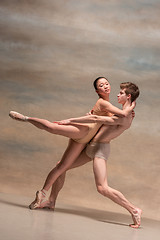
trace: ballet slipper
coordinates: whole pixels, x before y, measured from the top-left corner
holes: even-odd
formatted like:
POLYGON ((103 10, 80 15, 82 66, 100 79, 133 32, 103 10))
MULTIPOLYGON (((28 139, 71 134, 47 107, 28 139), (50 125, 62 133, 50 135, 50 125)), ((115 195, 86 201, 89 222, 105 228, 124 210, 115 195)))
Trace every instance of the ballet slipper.
POLYGON ((49 200, 47 200, 42 202, 41 201, 39 208, 49 208, 50 207, 50 203, 49 200))
POLYGON ((44 200, 46 196, 46 194, 42 191, 37 191, 36 193, 36 197, 34 201, 29 205, 29 208, 32 210, 39 208, 41 208, 41 205, 44 200))
POLYGON ((49 209, 54 211, 55 207, 55 201, 50 201, 49 209))
POLYGON ((19 113, 14 111, 10 111, 9 115, 12 119, 25 122, 28 120, 28 117, 23 115, 19 113))
POLYGON ((55 206, 52 206, 50 205, 49 209, 53 211, 55 210, 55 206))
POLYGON ((40 208, 43 209, 41 208, 45 209, 49 209, 54 211, 55 206, 53 205, 52 204, 49 200, 47 200, 41 203, 39 208, 40 208))
POLYGON ((141 224, 141 220, 142 210, 138 208, 137 207, 135 214, 133 211, 132 216, 132 218, 134 223, 129 225, 130 227, 135 228, 139 228, 139 227, 141 224))

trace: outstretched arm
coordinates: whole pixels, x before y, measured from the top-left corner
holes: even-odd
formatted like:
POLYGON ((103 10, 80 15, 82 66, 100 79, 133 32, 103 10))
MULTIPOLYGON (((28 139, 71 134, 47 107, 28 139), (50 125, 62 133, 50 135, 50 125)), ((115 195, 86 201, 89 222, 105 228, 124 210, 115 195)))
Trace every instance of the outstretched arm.
POLYGON ((116 116, 109 117, 107 116, 88 115, 86 116, 76 118, 72 118, 64 120, 57 122, 57 123, 61 125, 61 124, 64 125, 68 124, 87 123, 99 123, 107 125, 122 125, 123 121, 123 118, 120 118, 116 116))

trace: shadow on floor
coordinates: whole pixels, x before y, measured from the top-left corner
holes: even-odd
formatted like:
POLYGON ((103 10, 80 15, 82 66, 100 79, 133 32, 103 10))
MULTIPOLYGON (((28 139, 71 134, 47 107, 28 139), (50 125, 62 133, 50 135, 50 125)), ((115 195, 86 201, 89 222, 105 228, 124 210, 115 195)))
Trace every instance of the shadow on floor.
POLYGON ((28 202, 28 199, 22 200, 24 199, 20 196, 13 197, 6 196, 6 199, 3 195, 3 198, 0 198, 0 203, 3 204, 12 206, 25 209, 27 210, 27 209, 31 211, 49 211, 61 213, 66 214, 71 214, 83 217, 91 218, 90 219, 106 223, 122 225, 123 226, 128 226, 128 224, 126 224, 131 222, 131 220, 130 216, 124 215, 125 214, 116 213, 105 211, 95 209, 91 209, 77 206, 67 206, 69 205, 57 206, 59 207, 55 208, 55 211, 46 209, 41 209, 31 210, 29 209, 27 204, 24 204, 24 202, 28 202), (10 198, 10 200, 7 199, 10 198))
MULTIPOLYGON (((106 211, 99 210, 95 209, 91 209, 78 207, 74 207, 74 210, 72 206, 70 207, 72 208, 59 208, 59 207, 55 209, 55 212, 77 215, 77 216, 86 217, 97 221, 104 222, 112 224, 116 224, 129 227, 127 226, 130 225, 126 223, 129 222, 129 216, 123 214, 110 212, 106 211)), ((130 220, 131 222, 131 219, 130 220)))

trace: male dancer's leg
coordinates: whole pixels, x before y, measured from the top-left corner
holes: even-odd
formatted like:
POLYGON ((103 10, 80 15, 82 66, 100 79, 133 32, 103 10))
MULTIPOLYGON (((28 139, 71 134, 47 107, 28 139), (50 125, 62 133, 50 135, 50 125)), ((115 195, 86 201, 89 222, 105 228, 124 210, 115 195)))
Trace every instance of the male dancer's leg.
POLYGON ((130 225, 130 226, 136 228, 137 228, 140 226, 141 222, 141 215, 142 211, 138 208, 136 207, 127 200, 122 193, 108 186, 107 177, 106 161, 103 159, 99 158, 95 158, 93 161, 93 171, 94 169, 95 180, 98 192, 104 196, 107 197, 116 203, 120 205, 130 212, 131 215, 134 222, 135 223, 130 225))

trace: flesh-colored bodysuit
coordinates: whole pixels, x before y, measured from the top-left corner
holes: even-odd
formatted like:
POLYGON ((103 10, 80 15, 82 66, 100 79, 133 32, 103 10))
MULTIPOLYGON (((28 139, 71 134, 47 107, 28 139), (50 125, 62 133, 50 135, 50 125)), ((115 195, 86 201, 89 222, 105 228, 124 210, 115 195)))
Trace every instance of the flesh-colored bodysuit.
MULTIPOLYGON (((100 123, 85 123, 80 125, 87 126, 89 128, 88 133, 83 138, 77 139, 72 139, 75 141, 79 143, 88 143, 95 135, 98 132, 99 128, 103 125, 100 123)), ((113 115, 109 113, 106 109, 102 109, 100 106, 100 104, 98 100, 97 102, 91 111, 91 112, 93 115, 106 116, 111 116, 113 115)))

